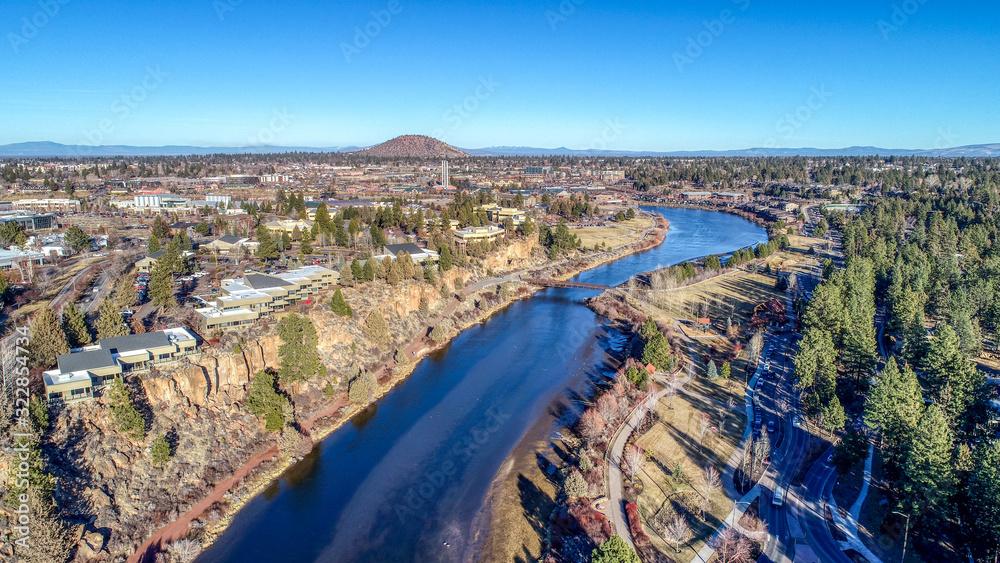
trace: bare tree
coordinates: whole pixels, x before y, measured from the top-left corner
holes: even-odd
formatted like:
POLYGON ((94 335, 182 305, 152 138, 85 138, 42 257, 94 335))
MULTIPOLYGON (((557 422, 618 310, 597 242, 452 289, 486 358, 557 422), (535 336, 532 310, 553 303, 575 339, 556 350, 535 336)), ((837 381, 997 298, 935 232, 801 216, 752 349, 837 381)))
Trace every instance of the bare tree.
POLYGON ((771 452, 771 444, 767 433, 763 433, 756 441, 754 441, 752 454, 753 456, 753 462, 752 473, 756 473, 757 470, 763 468, 771 452))
POLYGON ((605 393, 597 400, 597 408, 601 415, 607 423, 613 424, 619 419, 621 415, 618 405, 611 393, 605 393))
POLYGON ((722 483, 720 473, 712 466, 707 466, 701 476, 703 494, 711 503, 711 497, 722 488, 722 483))
POLYGON ((668 405, 669 409, 673 410, 673 403, 678 391, 678 383, 676 377, 669 377, 667 380, 664 394, 668 400, 668 405))
POLYGON ((589 443, 595 443, 603 436, 606 425, 604 420, 600 413, 592 407, 583 412, 579 421, 579 430, 582 437, 589 443))
POLYGON ((192 563, 202 551, 202 547, 200 542, 196 540, 187 539, 183 539, 169 545, 166 550, 170 555, 171 563, 192 563))
POLYGON ((685 542, 690 535, 691 530, 685 518, 681 515, 677 515, 672 519, 663 527, 662 532, 665 538, 669 541, 675 543, 675 552, 680 553, 679 547, 680 543, 685 542))
POLYGON ((749 362, 752 363, 756 362, 763 350, 764 340, 763 336, 761 332, 756 332, 751 338, 749 343, 750 351, 750 355, 749 362))
POLYGON ((753 542, 727 525, 712 541, 711 545, 715 548, 721 563, 743 563, 749 561, 753 551, 753 542))
POLYGON ((624 464, 630 475, 630 479, 634 480, 635 474, 639 472, 646 460, 645 453, 637 445, 632 445, 626 449, 623 458, 624 464))
POLYGON ((710 431, 711 427, 711 419, 709 413, 702 413, 699 418, 699 442, 701 447, 703 448, 705 435, 710 431))

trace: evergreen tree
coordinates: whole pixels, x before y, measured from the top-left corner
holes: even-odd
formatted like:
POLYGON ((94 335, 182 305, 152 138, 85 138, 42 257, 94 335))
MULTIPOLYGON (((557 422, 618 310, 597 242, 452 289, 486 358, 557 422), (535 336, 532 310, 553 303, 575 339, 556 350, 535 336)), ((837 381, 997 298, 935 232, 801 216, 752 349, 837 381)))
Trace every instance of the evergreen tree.
POLYGON ((350 265, 351 271, 353 275, 354 280, 360 282, 364 282, 366 278, 362 266, 357 258, 354 258, 350 265))
POLYGON ((154 440, 151 450, 151 461, 155 467, 161 467, 171 460, 172 455, 171 448, 164 435, 160 434, 154 440))
POLYGON ((831 333, 820 329, 805 329, 794 361, 796 374, 800 380, 799 387, 806 389, 812 387, 820 380, 835 380, 836 372, 836 352, 831 333))
POLYGON ((43 307, 36 315, 30 326, 31 338, 29 348, 31 363, 36 366, 48 368, 57 364, 57 356, 70 353, 70 348, 63 327, 51 308, 43 307))
POLYGON ((294 313, 290 313, 278 323, 278 334, 282 342, 278 350, 280 361, 279 375, 283 381, 288 382, 310 379, 315 376, 325 374, 325 368, 319 356, 318 349, 318 337, 313 324, 309 318, 294 313))
POLYGON ((865 421, 868 425, 881 431, 887 462, 898 468, 903 462, 906 444, 910 441, 914 430, 923 410, 923 400, 920 386, 915 373, 907 366, 900 370, 895 359, 891 357, 879 375, 869 394, 865 409, 865 421))
POLYGON ((353 287, 355 281, 353 272, 352 268, 350 264, 345 263, 343 267, 340 271, 340 285, 346 287, 353 287))
POLYGON ((972 427, 968 423, 974 414, 971 409, 980 398, 980 391, 986 383, 985 375, 969 360, 962 350, 957 334, 949 325, 942 323, 936 331, 935 336, 930 343, 925 365, 928 379, 940 403, 946 411, 949 420, 961 427, 972 427))
POLYGON ((93 341, 83 313, 74 303, 70 303, 63 312, 62 319, 62 324, 64 333, 71 348, 76 348, 90 344, 93 341))
POLYGON ((669 343, 662 333, 657 331, 644 346, 642 354, 642 362, 645 364, 652 364, 657 370, 666 371, 672 364, 672 357, 669 343))
POLYGON ((720 376, 728 381, 731 376, 731 366, 730 362, 726 361, 722 365, 719 371, 720 376))
POLYGON ((137 440, 143 440, 145 436, 145 422, 134 404, 129 391, 121 377, 116 377, 109 388, 108 394, 110 407, 116 426, 119 431, 129 434, 137 440))
POLYGON ((346 302, 340 289, 338 288, 335 292, 331 303, 331 307, 334 313, 340 316, 353 317, 353 312, 350 306, 346 302))
POLYGON ((918 423, 908 446, 901 485, 902 498, 901 507, 903 512, 915 516, 919 515, 930 516, 934 514, 940 515, 948 509, 947 505, 957 483, 952 460, 953 436, 944 412, 937 404, 931 404, 924 412, 918 423))
POLYGON ((67 245, 75 252, 80 252, 90 250, 93 248, 93 242, 90 236, 85 233, 80 227, 73 225, 67 229, 64 235, 64 239, 67 245))
POLYGON ((591 555, 591 563, 641 563, 641 560, 632 548, 618 535, 615 535, 602 543, 598 548, 594 549, 591 555))
POLYGON ((439 268, 442 272, 449 271, 452 267, 452 255, 450 246, 445 245, 440 250, 439 265, 438 263, 439 268))
POLYGON ((149 298, 155 307, 172 308, 177 304, 174 294, 173 281, 173 274, 169 261, 161 260, 154 266, 150 275, 149 288, 149 298))
POLYGON ((266 370, 257 372, 251 383, 247 398, 247 410, 265 422, 265 429, 270 432, 277 432, 283 429, 286 423, 291 421, 293 407, 286 396, 278 392, 276 385, 277 381, 273 373, 266 370))
POLYGON ((710 360, 707 366, 707 376, 709 380, 716 380, 719 376, 718 371, 716 365, 714 361, 710 360))
POLYGON ((363 273, 362 278, 365 281, 374 281, 376 278, 376 274, 375 269, 373 263, 377 261, 371 258, 365 262, 363 269, 363 273))
POLYGON ((147 244, 147 254, 152 254, 161 250, 161 244, 159 240, 155 235, 151 235, 149 240, 147 244))
POLYGON ((301 238, 300 249, 300 253, 305 256, 307 256, 313 253, 312 244, 314 238, 310 230, 306 230, 301 238))
POLYGON ((980 445, 976 450, 974 467, 969 479, 968 491, 970 522, 976 541, 972 543, 975 549, 982 550, 983 559, 988 560, 988 555, 993 555, 995 559, 1000 549, 1000 440, 994 440, 989 443, 980 445))
POLYGON ((278 259, 278 251, 277 246, 272 235, 264 225, 258 225, 256 232, 256 237, 259 244, 258 248, 256 252, 257 257, 263 260, 278 259))
POLYGON ((152 227, 152 236, 153 236, 162 241, 170 236, 170 230, 169 226, 162 216, 163 215, 157 215, 154 219, 152 227))
POLYGON ((364 333, 373 344, 380 348, 386 348, 390 342, 390 337, 388 324, 380 312, 373 309, 365 320, 364 333))
POLYGON ((287 250, 291 249, 292 245, 292 239, 287 231, 283 231, 280 238, 281 240, 281 250, 287 250))
POLYGON ((715 255, 710 255, 705 259, 704 264, 704 269, 708 271, 715 271, 720 270, 722 266, 719 258, 715 255))

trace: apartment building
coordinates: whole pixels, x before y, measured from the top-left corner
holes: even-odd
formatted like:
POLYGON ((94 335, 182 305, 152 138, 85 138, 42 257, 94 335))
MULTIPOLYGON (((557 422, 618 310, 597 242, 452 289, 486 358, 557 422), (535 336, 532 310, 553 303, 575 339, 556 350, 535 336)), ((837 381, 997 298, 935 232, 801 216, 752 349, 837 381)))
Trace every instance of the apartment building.
POLYGON ((505 229, 494 225, 482 227, 471 227, 453 232, 458 246, 464 246, 473 241, 492 241, 505 237, 505 229))
POLYGON ((248 273, 241 278, 223 280, 219 296, 215 298, 211 306, 196 310, 200 317, 200 331, 232 330, 251 325, 260 318, 268 317, 274 312, 308 299, 314 294, 339 281, 339 274, 329 269, 317 266, 308 266, 276 275, 248 273))
POLYGON ((178 327, 153 332, 101 339, 98 344, 74 350, 70 353, 58 356, 56 369, 42 372, 47 401, 51 404, 66 403, 92 399, 95 391, 107 385, 116 377, 149 371, 153 366, 171 363, 197 353, 197 337, 187 329, 178 327))

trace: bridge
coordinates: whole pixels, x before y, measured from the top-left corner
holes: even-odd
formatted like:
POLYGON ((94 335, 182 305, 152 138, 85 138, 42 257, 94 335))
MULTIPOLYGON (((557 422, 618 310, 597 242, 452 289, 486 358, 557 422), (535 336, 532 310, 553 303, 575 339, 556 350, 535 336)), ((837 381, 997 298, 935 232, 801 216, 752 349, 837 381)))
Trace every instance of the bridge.
POLYGON ((602 291, 611 289, 610 286, 596 284, 592 284, 572 281, 562 281, 546 279, 522 279, 523 282, 544 287, 567 288, 593 290, 602 291))

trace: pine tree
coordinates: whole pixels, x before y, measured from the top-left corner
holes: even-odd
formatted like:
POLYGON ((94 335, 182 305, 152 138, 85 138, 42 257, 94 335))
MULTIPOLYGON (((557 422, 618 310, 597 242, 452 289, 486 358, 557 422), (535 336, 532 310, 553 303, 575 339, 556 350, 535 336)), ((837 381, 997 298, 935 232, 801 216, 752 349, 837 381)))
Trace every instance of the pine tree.
POLYGON ((354 280, 359 283, 363 283, 366 279, 363 267, 358 259, 354 258, 351 263, 350 267, 353 275, 354 280))
POLYGON ((632 548, 618 535, 614 535, 592 551, 590 563, 641 563, 641 560, 632 548))
POLYGON ((390 339, 388 324, 380 312, 373 309, 366 319, 364 327, 364 333, 373 344, 380 348, 384 348, 389 345, 390 339))
POLYGON ((707 367, 707 376, 709 380, 716 380, 719 376, 718 371, 716 365, 714 361, 710 360, 707 367))
POLYGON ((350 306, 346 302, 340 289, 338 288, 335 292, 331 303, 331 307, 334 313, 340 316, 353 317, 353 312, 350 306))
POLYGON ((129 328, 120 312, 115 306, 110 298, 105 297, 100 307, 98 320, 96 325, 97 337, 99 339, 124 336, 130 334, 129 328))
POLYGON ((934 339, 930 343, 925 365, 928 378, 940 404, 942 404, 950 421, 960 427, 967 427, 966 421, 974 414, 970 409, 980 397, 979 392, 986 383, 985 375, 969 360, 962 350, 957 334, 948 324, 941 324, 936 331, 934 339))
POLYGON ((355 282, 353 271, 350 264, 345 263, 344 267, 340 271, 340 285, 346 287, 353 287, 355 282))
POLYGON ((155 467, 161 467, 171 460, 172 457, 171 448, 164 435, 160 434, 154 440, 151 450, 151 461, 155 467))
POLYGON ((923 400, 920 386, 915 373, 907 366, 900 370, 895 359, 891 357, 879 375, 869 394, 865 409, 865 421, 868 425, 881 431, 887 460, 892 465, 899 467, 902 463, 905 453, 904 447, 909 441, 923 410, 923 400))
POLYGON ((451 251, 449 246, 443 246, 440 251, 439 264, 439 268, 442 272, 449 271, 452 267, 452 256, 451 251))
POLYGON ((165 261, 158 261, 151 272, 149 284, 149 297, 154 306, 166 308, 170 308, 176 305, 176 299, 174 295, 173 282, 173 275, 170 265, 165 261))
POLYGON ((279 375, 283 381, 288 382, 310 379, 315 376, 325 374, 325 368, 319 356, 318 349, 318 339, 313 322, 308 318, 295 313, 291 313, 278 323, 278 334, 282 342, 278 352, 280 360, 279 375))
POLYGON ((119 431, 129 434, 137 440, 143 440, 145 436, 145 422, 134 404, 129 391, 120 377, 116 377, 110 387, 108 393, 110 408, 116 425, 119 431))
POLYGON ((272 235, 264 225, 258 225, 256 232, 256 237, 259 244, 258 248, 256 252, 257 257, 263 260, 278 259, 278 251, 277 246, 272 235))
POLYGON ((901 505, 903 512, 908 514, 930 516, 935 513, 939 514, 947 510, 947 503, 953 493, 957 481, 952 460, 953 436, 944 412, 937 404, 931 404, 924 412, 918 423, 908 446, 901 485, 902 496, 901 505))
POLYGON ((307 256, 313 253, 312 244, 314 240, 311 230, 307 229, 301 237, 300 250, 301 255, 307 256))
POLYGON ((56 365, 58 355, 69 354, 70 350, 66 335, 59 320, 50 307, 43 307, 35 316, 30 328, 31 337, 29 346, 30 356, 33 365, 47 368, 56 365))
POLYGON ((671 363, 671 353, 670 346, 663 334, 657 331, 644 346, 642 354, 642 362, 645 364, 651 364, 657 369, 662 371, 667 370, 671 363))
POLYGON ((984 551, 983 555, 993 555, 995 559, 1000 549, 1000 440, 994 440, 990 443, 980 445, 976 450, 974 467, 969 479, 968 493, 971 527, 979 541, 974 542, 984 551))
POLYGON ((836 351, 831 333, 818 328, 804 329, 802 340, 799 345, 799 349, 794 361, 796 374, 800 380, 799 387, 804 388, 812 388, 818 379, 835 379, 836 373, 836 351))
POLYGON ((159 240, 155 235, 151 235, 147 245, 147 254, 152 254, 159 251, 161 248, 161 244, 159 240))
POLYGON ((290 422, 293 407, 286 396, 278 392, 276 385, 276 378, 272 372, 265 370, 258 372, 251 382, 247 397, 247 410, 252 414, 265 421, 265 429, 270 432, 277 432, 283 429, 286 423, 290 422))
POLYGON ((63 312, 62 319, 62 325, 64 333, 71 348, 76 348, 90 344, 93 341, 83 313, 74 303, 70 303, 63 312))

